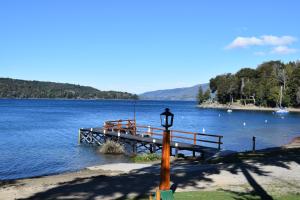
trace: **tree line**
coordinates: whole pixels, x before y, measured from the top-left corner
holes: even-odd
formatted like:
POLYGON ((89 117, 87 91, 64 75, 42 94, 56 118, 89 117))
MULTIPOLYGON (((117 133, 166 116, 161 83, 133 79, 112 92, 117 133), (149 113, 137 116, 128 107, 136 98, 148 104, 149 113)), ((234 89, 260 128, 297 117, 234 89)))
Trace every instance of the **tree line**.
MULTIPOLYGON (((226 104, 234 102, 239 102, 242 104, 254 104, 258 106, 271 107, 276 107, 280 106, 287 107, 300 107, 300 61, 284 63, 280 61, 271 61, 260 64, 256 69, 248 68, 243 68, 234 74, 229 73, 216 76, 209 81, 211 91, 215 96, 214 100, 222 104, 226 104)), ((198 99, 199 103, 203 103, 199 97, 201 96, 199 91, 198 99)))
POLYGON ((137 95, 125 92, 109 91, 101 91, 92 87, 76 85, 75 84, 59 83, 50 82, 34 81, 28 81, 15 79, 5 78, 0 78, 0 98, 52 98, 75 99, 138 99, 137 95))

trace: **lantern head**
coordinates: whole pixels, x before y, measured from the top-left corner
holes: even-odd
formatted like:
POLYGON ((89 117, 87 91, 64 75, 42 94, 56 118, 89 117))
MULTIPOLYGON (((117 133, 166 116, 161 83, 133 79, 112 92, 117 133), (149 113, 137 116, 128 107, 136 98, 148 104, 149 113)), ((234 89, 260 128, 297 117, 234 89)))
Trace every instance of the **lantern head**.
POLYGON ((166 108, 164 112, 160 114, 161 123, 161 127, 162 126, 166 128, 166 130, 173 125, 174 114, 170 112, 170 109, 168 108, 166 108))

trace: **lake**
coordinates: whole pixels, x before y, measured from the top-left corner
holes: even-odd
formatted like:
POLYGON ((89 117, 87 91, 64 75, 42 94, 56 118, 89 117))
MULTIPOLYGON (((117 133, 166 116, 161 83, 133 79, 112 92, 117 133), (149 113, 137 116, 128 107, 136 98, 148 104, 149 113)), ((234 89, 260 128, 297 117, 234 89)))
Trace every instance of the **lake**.
MULTIPOLYGON (((108 120, 133 118, 134 106, 134 101, 94 100, 22 100, 0 99, 0 153, 0 180, 20 178, 52 174, 82 169, 88 166, 116 162, 130 162, 129 158, 122 156, 112 156, 100 154, 96 148, 77 144, 78 129, 82 127, 96 127, 102 126, 104 121, 108 120)), ((283 115, 277 115, 270 112, 240 111, 234 111, 228 114, 225 110, 203 109, 197 108, 195 102, 177 101, 136 101, 136 108, 137 124, 160 126, 160 113, 168 106, 175 115, 173 129, 202 132, 203 127, 207 133, 224 135, 222 149, 242 151, 251 149, 252 136, 257 136, 257 149, 279 146, 287 143, 293 138, 300 135, 300 114, 291 113, 283 115)))

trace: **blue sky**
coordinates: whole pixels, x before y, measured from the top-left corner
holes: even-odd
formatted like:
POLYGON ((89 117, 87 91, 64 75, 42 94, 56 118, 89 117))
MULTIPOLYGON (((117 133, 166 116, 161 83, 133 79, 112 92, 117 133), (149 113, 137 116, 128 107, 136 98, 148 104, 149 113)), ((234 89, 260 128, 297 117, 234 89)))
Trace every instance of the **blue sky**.
POLYGON ((226 72, 235 72, 242 67, 254 67, 264 61, 273 60, 281 60, 285 62, 300 59, 300 30, 299 26, 300 12, 300 1, 294 0, 270 1, 257 0, 241 1, 218 1, 214 0, 206 1, 148 1, 112 0, 108 1, 88 0, 83 1, 67 0, 31 1, 0 0, 0 77, 7 77, 31 80, 37 80, 65 82, 92 86, 102 90, 117 90, 138 93, 159 89, 190 86, 208 82, 211 77, 226 72))

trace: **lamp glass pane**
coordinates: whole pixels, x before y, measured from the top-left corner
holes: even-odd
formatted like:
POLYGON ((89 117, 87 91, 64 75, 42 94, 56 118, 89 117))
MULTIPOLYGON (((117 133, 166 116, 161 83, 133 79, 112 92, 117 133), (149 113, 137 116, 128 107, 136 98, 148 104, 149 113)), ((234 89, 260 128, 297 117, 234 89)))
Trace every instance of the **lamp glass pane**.
POLYGON ((169 115, 168 118, 168 126, 172 126, 172 115, 169 115))
POLYGON ((164 115, 160 115, 161 123, 162 126, 165 126, 166 120, 165 121, 165 116, 164 115))

